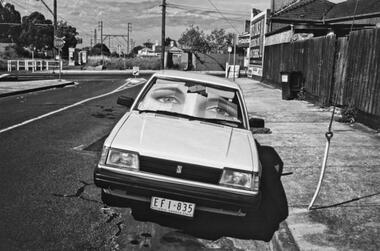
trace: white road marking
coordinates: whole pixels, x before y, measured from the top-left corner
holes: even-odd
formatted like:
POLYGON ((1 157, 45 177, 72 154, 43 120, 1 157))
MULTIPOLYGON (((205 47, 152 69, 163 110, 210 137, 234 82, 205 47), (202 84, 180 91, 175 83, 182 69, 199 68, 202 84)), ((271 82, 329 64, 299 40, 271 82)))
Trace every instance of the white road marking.
POLYGON ((14 125, 0 130, 0 134, 25 125, 41 119, 55 114, 66 110, 85 103, 96 99, 100 98, 119 92, 133 86, 129 86, 129 81, 128 81, 122 85, 114 90, 110 92, 103 94, 90 98, 80 101, 68 106, 59 109, 45 114, 39 116, 14 125))

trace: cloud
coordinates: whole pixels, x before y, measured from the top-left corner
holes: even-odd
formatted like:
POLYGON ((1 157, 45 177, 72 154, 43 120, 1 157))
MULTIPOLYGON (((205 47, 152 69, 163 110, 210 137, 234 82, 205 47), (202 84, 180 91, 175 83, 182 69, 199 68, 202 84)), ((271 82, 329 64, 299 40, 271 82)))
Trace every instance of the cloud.
MULTIPOLYGON (((148 39, 155 40, 160 40, 161 34, 161 0, 65 0, 63 1, 58 1, 58 14, 60 19, 62 18, 77 28, 84 40, 88 45, 91 37, 91 33, 98 27, 98 21, 103 21, 105 34, 127 34, 127 24, 132 22, 132 31, 131 36, 139 45, 148 39)), ((262 9, 269 7, 269 0, 241 0, 237 1, 223 0, 211 0, 217 8, 223 12, 224 17, 221 16, 208 1, 202 0, 170 0, 167 10, 166 29, 167 36, 177 39, 190 25, 196 25, 207 33, 216 28, 223 28, 227 30, 237 32, 231 27, 230 22, 238 31, 243 31, 244 20, 249 18, 251 7, 262 9), (175 8, 169 4, 186 6, 182 8, 175 8)), ((25 7, 29 12, 38 11, 42 12, 47 18, 51 19, 51 15, 41 3, 35 0, 26 0, 25 7)), ((46 1, 47 5, 52 5, 52 1, 46 1)), ((22 15, 26 14, 21 11, 24 9, 20 9, 22 15)))

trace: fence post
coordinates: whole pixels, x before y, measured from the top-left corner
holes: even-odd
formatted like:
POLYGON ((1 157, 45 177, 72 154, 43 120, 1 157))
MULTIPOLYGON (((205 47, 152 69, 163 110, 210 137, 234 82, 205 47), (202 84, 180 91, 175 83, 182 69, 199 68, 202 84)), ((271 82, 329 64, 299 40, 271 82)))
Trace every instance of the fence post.
POLYGON ((11 66, 11 60, 8 60, 8 72, 12 71, 11 70, 10 68, 11 66))

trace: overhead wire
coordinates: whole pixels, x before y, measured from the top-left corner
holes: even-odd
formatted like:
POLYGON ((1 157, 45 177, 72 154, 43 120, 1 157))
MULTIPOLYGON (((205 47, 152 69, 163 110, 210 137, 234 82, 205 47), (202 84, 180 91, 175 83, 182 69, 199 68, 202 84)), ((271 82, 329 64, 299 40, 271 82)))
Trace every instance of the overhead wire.
POLYGON ((237 15, 241 16, 247 14, 244 12, 237 11, 233 11, 221 10, 219 8, 219 12, 214 10, 215 9, 204 8, 200 7, 196 7, 187 5, 177 4, 168 3, 167 6, 169 7, 182 9, 187 10, 191 10, 206 11, 217 12, 217 13, 221 12, 224 14, 237 15))
MULTIPOLYGON (((202 16, 206 16, 216 18, 214 17, 219 17, 219 14, 215 12, 216 13, 207 13, 209 14, 202 13, 202 16)), ((229 20, 236 22, 240 22, 243 20, 235 18, 230 18, 229 20)), ((174 15, 175 17, 175 14, 170 12, 170 10, 166 12, 170 15, 167 15, 169 18, 171 15, 170 16, 171 13, 173 17, 174 15)))
POLYGON ((238 35, 239 33, 239 32, 227 17, 224 16, 219 10, 212 2, 213 1, 209 0, 208 1, 220 14, 231 26, 237 33, 238 35))

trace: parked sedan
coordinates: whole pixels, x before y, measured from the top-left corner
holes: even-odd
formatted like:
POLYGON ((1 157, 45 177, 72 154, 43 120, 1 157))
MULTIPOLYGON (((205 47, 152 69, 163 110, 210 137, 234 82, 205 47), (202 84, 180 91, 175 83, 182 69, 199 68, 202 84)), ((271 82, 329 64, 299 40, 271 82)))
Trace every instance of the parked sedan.
POLYGON ((201 211, 223 215, 231 215, 239 217, 256 217, 268 219, 267 215, 258 216, 268 209, 263 207, 263 202, 269 201, 268 207, 286 207, 283 211, 274 212, 276 219, 273 223, 277 226, 287 215, 286 198, 279 180, 282 161, 256 142, 251 131, 251 127, 263 126, 263 121, 259 119, 249 119, 242 92, 238 85, 226 79, 202 74, 174 71, 163 71, 153 75, 147 82, 135 100, 125 97, 119 98, 118 103, 130 107, 129 111, 123 116, 106 139, 100 159, 94 173, 95 184, 102 188, 102 199, 107 204, 112 205, 124 200, 133 203, 145 204, 153 211, 190 218, 196 217, 201 211), (280 189, 273 194, 263 192, 264 186, 271 187, 273 181, 280 184, 280 189), (267 178, 262 175, 269 172, 262 169, 268 169, 271 174, 267 178), (263 165, 263 160, 268 159, 269 167, 263 165), (259 157, 260 152, 270 157, 259 157), (282 205, 275 205, 278 201, 282 205))

